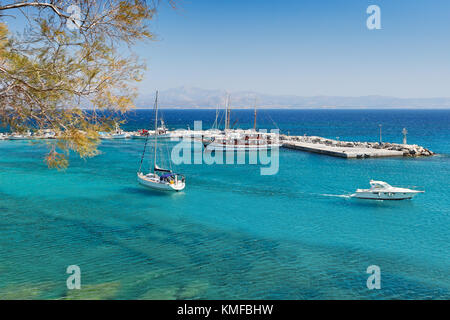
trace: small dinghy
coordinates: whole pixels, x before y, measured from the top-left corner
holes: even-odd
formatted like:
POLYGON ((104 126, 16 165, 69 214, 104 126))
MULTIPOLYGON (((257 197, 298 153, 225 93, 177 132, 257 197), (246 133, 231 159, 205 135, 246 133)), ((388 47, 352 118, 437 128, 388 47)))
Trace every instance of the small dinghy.
POLYGON ((353 198, 372 200, 400 200, 411 199, 419 193, 424 193, 424 191, 415 190, 411 189, 404 188, 394 187, 385 182, 381 181, 370 180, 371 189, 357 189, 355 193, 350 196, 353 198))

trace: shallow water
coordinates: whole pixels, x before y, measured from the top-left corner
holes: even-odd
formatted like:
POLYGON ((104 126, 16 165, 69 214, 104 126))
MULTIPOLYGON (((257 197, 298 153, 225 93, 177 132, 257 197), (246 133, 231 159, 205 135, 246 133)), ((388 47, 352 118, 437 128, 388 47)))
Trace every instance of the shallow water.
MULTIPOLYGON (((87 161, 72 157, 70 168, 64 172, 48 170, 43 160, 44 146, 21 141, 0 141, 0 298, 103 299, 331 299, 450 298, 450 196, 447 191, 450 172, 450 111, 382 111, 374 110, 352 111, 329 110, 283 111, 262 111, 258 114, 260 127, 270 127, 273 120, 285 133, 318 135, 345 140, 378 140, 378 123, 383 123, 384 141, 401 142, 401 128, 408 127, 408 143, 418 143, 440 154, 436 157, 415 159, 400 158, 349 160, 281 149, 279 173, 273 176, 260 176, 261 165, 180 165, 175 168, 187 176, 187 190, 174 194, 155 193, 139 186, 135 177, 143 145, 143 140, 104 141, 100 148, 103 154, 87 161), (399 186, 419 186, 427 191, 411 201, 375 202, 350 199, 346 196, 359 187, 367 187, 369 179, 380 179, 399 186), (80 265, 82 276, 82 291, 70 291, 66 289, 67 265, 80 265), (382 273, 382 290, 369 291, 366 286, 368 265, 379 265, 382 273)), ((168 127, 193 127, 193 120, 206 120, 204 128, 214 121, 214 111, 169 111, 164 112, 168 127)), ((128 129, 145 127, 151 113, 137 112, 129 118, 128 129)), ((242 127, 251 126, 252 110, 233 112, 242 127)), ((166 142, 169 149, 175 144, 166 142)))

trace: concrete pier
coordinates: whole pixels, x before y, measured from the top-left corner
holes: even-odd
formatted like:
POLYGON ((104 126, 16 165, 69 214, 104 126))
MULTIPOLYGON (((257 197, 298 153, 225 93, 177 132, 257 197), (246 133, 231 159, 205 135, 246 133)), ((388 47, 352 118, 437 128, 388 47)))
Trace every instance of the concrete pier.
POLYGON ((375 157, 407 157, 430 156, 434 155, 433 152, 423 147, 417 145, 413 145, 389 143, 365 142, 357 142, 341 141, 314 136, 292 136, 280 135, 280 140, 284 148, 292 149, 338 157, 345 158, 359 158, 357 159, 375 157))
POLYGON ((296 142, 292 141, 290 142, 284 142, 283 145, 285 148, 298 150, 338 157, 347 158, 358 158, 381 157, 403 157, 403 152, 401 151, 380 149, 367 148, 359 147, 346 147, 330 146, 319 144, 310 143, 304 142, 296 142))

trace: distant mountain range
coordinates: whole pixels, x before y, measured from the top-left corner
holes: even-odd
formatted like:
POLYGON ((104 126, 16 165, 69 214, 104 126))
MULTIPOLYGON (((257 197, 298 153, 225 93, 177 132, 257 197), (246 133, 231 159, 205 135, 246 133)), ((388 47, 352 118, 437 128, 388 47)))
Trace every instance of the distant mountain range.
MULTIPOLYGON (((228 92, 230 95, 230 104, 232 108, 253 108, 255 101, 255 97, 258 108, 435 108, 439 109, 450 108, 450 98, 400 98, 375 95, 354 97, 334 96, 311 96, 311 97, 291 95, 271 95, 248 91, 241 91, 237 92, 228 92)), ((219 106, 223 107, 225 103, 225 99, 227 92, 224 90, 208 90, 199 88, 187 87, 179 87, 159 92, 159 104, 161 108, 215 108, 219 106)), ((152 108, 154 101, 154 93, 149 94, 141 94, 137 100, 137 108, 152 108)))

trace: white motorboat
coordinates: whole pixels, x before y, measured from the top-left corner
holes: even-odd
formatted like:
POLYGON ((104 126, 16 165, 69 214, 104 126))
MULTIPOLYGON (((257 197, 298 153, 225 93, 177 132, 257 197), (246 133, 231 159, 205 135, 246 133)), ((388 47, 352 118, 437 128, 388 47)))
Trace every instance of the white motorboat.
MULTIPOLYGON (((154 135, 154 157, 153 168, 152 172, 146 174, 142 172, 142 166, 145 155, 146 148, 149 138, 150 134, 147 134, 147 138, 145 143, 144 150, 142 155, 139 169, 137 173, 137 178, 139 183, 144 186, 150 188, 157 190, 170 191, 182 191, 185 187, 185 178, 182 174, 173 173, 172 170, 160 168, 157 164, 157 148, 158 134, 154 135)), ((155 105, 155 133, 157 129, 158 117, 158 92, 156 92, 155 105)))
POLYGON ((130 137, 130 134, 126 132, 125 132, 121 129, 117 123, 116 123, 115 127, 115 131, 114 132, 110 134, 110 138, 113 139, 125 139, 130 137))
POLYGON ((158 139, 169 138, 171 137, 171 135, 169 131, 165 125, 164 121, 161 117, 160 124, 161 122, 161 126, 156 129, 153 135, 156 136, 156 134, 158 139))
POLYGON ((17 133, 15 132, 10 135, 9 135, 8 139, 11 140, 30 140, 32 137, 30 132, 23 133, 17 133))
POLYGON ((25 140, 29 139, 29 138, 23 135, 18 134, 14 134, 14 135, 9 136, 9 140, 25 140))
POLYGON ((114 132, 107 133, 103 132, 99 132, 100 138, 101 139, 126 139, 130 137, 131 135, 127 132, 125 132, 121 129, 120 128, 118 124, 116 123, 114 132))
POLYGON ((110 139, 124 139, 129 138, 130 135, 126 133, 114 133, 110 135, 110 139))
POLYGON ((377 200, 398 200, 411 199, 419 193, 424 193, 424 191, 415 190, 413 189, 394 187, 383 181, 370 180, 371 189, 357 189, 355 193, 351 195, 351 197, 360 199, 377 200))

